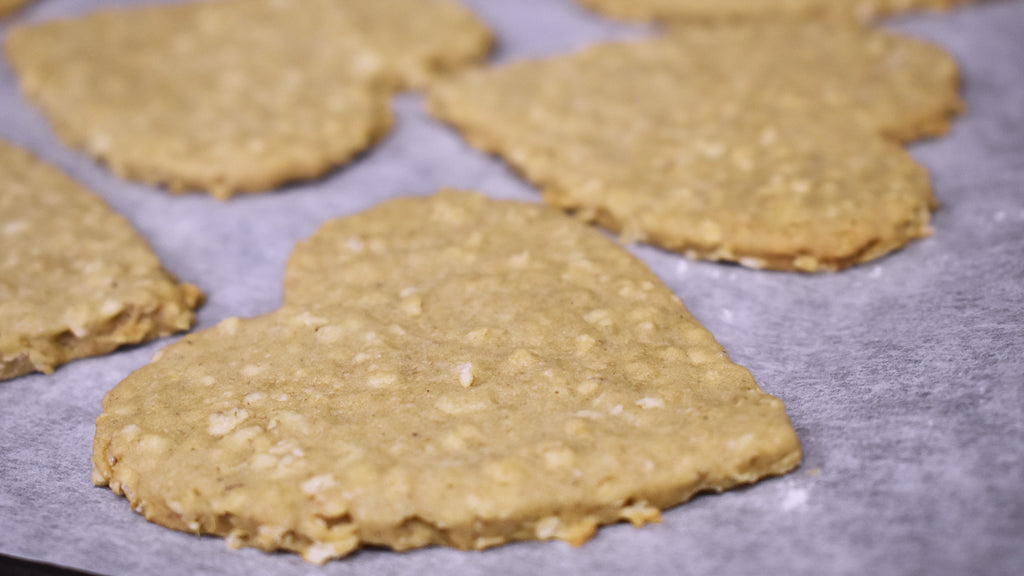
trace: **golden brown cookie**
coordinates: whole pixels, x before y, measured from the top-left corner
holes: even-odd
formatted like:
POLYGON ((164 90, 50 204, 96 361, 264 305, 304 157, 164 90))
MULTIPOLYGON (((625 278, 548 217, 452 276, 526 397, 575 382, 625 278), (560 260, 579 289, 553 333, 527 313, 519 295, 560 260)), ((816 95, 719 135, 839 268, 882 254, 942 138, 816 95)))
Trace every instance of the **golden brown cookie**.
POLYGON ((266 190, 290 181, 315 178, 351 159, 388 131, 391 121, 388 98, 395 87, 422 85, 434 74, 465 65, 488 53, 490 33, 469 13, 449 0, 305 0, 300 3, 271 0, 227 0, 215 2, 195 2, 98 12, 73 20, 47 22, 13 30, 5 48, 26 94, 44 110, 61 139, 101 160, 122 177, 168 186, 173 191, 200 189, 222 199, 237 193, 266 190))
POLYGON ((761 24, 706 28, 684 27, 658 39, 595 46, 575 54, 472 72, 438 85, 429 98, 432 114, 458 127, 473 145, 502 156, 542 189, 545 200, 622 233, 626 239, 645 241, 698 258, 737 261, 749 266, 789 270, 833 270, 876 258, 929 233, 929 213, 935 204, 926 172, 893 142, 946 132, 950 118, 960 107, 956 64, 939 49, 919 41, 841 24, 761 24))
POLYGON ((155 255, 124 218, 111 212, 101 199, 79 186, 65 175, 12 145, 0 141, 0 348, 0 381, 34 371, 51 373, 56 366, 78 358, 106 353, 122 345, 137 343, 188 329, 194 320, 192 311, 202 297, 195 286, 177 283, 161 266, 155 255))
POLYGON ((32 0, 0 0, 0 19, 11 14, 12 14, 31 2, 32 0))
POLYGON ((869 21, 886 16, 914 10, 941 10, 976 0, 578 0, 581 4, 615 18, 630 20, 645 20, 733 21, 738 20, 792 18, 833 18, 849 20, 869 21))
POLYGON ((296 551, 317 564, 371 544, 403 550, 435 544, 476 550, 515 540, 556 538, 581 545, 599 525, 626 520, 638 525, 659 520, 659 512, 704 491, 718 491, 791 470, 800 460, 800 446, 780 401, 760 390, 747 370, 732 363, 714 339, 642 263, 587 226, 543 206, 489 200, 475 194, 446 192, 430 198, 393 200, 360 215, 334 220, 296 248, 286 274, 285 305, 276 312, 248 320, 231 319, 169 347, 109 393, 96 426, 93 481, 125 496, 147 519, 178 530, 227 536, 229 545, 296 551))

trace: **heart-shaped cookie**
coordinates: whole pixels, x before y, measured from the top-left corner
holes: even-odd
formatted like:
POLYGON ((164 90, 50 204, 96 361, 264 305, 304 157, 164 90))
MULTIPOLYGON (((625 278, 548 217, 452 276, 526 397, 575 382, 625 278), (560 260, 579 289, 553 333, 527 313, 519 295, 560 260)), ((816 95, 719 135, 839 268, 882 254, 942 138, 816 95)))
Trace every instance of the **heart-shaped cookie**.
POLYGON ((24 91, 46 113, 61 139, 107 163, 118 176, 166 186, 175 191, 202 189, 221 199, 236 193, 266 190, 290 181, 317 177, 349 160, 387 132, 391 123, 388 99, 395 88, 422 85, 433 75, 484 57, 490 47, 490 32, 466 10, 447 0, 305 0, 296 3, 277 0, 228 0, 151 6, 98 12, 72 20, 47 22, 12 30, 6 50, 24 91))
POLYGON ((434 544, 477 550, 514 540, 559 538, 580 545, 602 524, 627 520, 639 525, 659 519, 659 511, 705 491, 717 491, 791 470, 800 460, 800 447, 781 402, 760 390, 747 370, 732 363, 713 338, 643 264, 597 232, 544 206, 494 201, 475 194, 447 192, 427 199, 395 199, 360 215, 334 220, 296 248, 287 269, 285 304, 280 310, 249 320, 230 319, 211 329, 187 336, 109 392, 98 420, 93 456, 94 481, 126 496, 147 519, 181 531, 226 535, 230 544, 296 551, 318 564, 371 544, 402 550, 434 544))
POLYGON ((121 345, 137 343, 187 329, 193 323, 193 310, 202 297, 195 286, 177 283, 162 267, 149 247, 124 218, 112 212, 101 199, 81 187, 59 171, 39 161, 26 152, 0 140, 0 330, 0 381, 34 371, 52 372, 55 367, 76 358, 106 353, 121 345))
POLYGON ((627 240, 642 240, 698 258, 735 261, 754 267, 808 271, 837 269, 876 258, 929 233, 929 214, 935 204, 927 174, 894 142, 943 133, 959 107, 957 66, 943 51, 922 42, 847 25, 823 23, 815 26, 792 24, 681 27, 660 38, 595 46, 574 54, 467 73, 439 84, 431 94, 431 112, 459 128, 473 145, 500 155, 542 189, 545 200, 622 233, 627 240))

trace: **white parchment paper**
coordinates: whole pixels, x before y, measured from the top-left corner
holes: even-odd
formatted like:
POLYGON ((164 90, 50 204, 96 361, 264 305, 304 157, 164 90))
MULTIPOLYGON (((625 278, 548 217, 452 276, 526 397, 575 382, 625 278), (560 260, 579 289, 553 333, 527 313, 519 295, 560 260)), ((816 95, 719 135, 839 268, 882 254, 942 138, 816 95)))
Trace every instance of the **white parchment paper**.
MULTIPOLYGON (((606 528, 581 549, 558 543, 522 543, 474 553, 435 548, 402 554, 371 549, 318 569, 292 555, 228 550, 220 539, 183 535, 146 522, 120 497, 90 484, 91 439, 102 396, 171 339, 69 364, 50 376, 34 375, 0 383, 0 553, 106 574, 512 574, 1024 574, 1024 144, 1024 1, 995 0, 942 15, 919 15, 894 21, 890 26, 941 44, 961 61, 968 111, 944 139, 915 144, 911 152, 930 169, 942 207, 934 216, 935 235, 882 260, 837 274, 812 276, 753 271, 720 264, 694 262, 644 246, 633 250, 676 292, 738 362, 750 368, 763 388, 784 400, 804 447, 805 464, 791 475, 720 495, 702 496, 665 514, 664 523, 638 530, 622 525, 606 528)), ((0 137, 22 144, 96 191, 133 222, 175 275, 200 285, 210 298, 199 314, 200 329, 231 315, 250 316, 274 310, 279 303, 284 263, 295 242, 313 233, 327 219, 363 210, 387 198, 431 193, 443 186, 472 188, 496 197, 539 201, 539 195, 502 164, 469 148, 454 132, 428 119, 415 95, 396 99, 397 129, 364 158, 320 181, 222 203, 197 194, 181 197, 119 179, 58 142, 40 115, 19 95, 9 67, 0 63, 0 137)), ((606 22, 566 0, 466 0, 500 37, 499 60, 563 52, 598 40, 638 33, 640 29, 606 22)), ((129 1, 42 0, 0 27, 0 35, 20 21, 40 20, 129 1)))

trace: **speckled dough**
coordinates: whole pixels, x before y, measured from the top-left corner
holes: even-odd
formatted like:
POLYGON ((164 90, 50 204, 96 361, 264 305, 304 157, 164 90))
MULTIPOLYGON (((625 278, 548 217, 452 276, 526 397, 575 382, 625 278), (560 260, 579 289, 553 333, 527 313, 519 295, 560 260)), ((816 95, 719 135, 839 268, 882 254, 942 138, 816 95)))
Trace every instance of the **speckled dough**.
POLYGON ((6 44, 7 53, 27 96, 42 108, 63 140, 103 161, 119 176, 167 186, 174 191, 201 189, 223 199, 236 193, 266 190, 286 182, 317 177, 352 158, 388 131, 391 121, 388 98, 395 88, 423 85, 434 75, 484 57, 490 46, 490 34, 470 13, 449 0, 225 0, 103 11, 73 20, 48 22, 13 30, 6 44))
POLYGON ((318 564, 368 544, 403 550, 435 544, 478 550, 513 540, 555 538, 581 545, 602 524, 626 520, 638 525, 659 520, 659 510, 683 502, 699 491, 718 491, 791 470, 800 461, 800 447, 780 401, 760 390, 747 370, 736 365, 666 287, 638 261, 594 230, 547 207, 489 200, 475 194, 447 192, 428 199, 393 200, 360 215, 334 220, 297 247, 288 265, 284 306, 274 313, 247 320, 231 319, 171 346, 109 393, 97 423, 93 458, 95 483, 127 496, 133 508, 152 521, 181 531, 226 535, 229 545, 291 550, 318 564))
POLYGON ((612 17, 630 20, 697 20, 701 21, 780 18, 835 18, 868 21, 885 16, 913 10, 939 10, 977 0, 578 0, 582 4, 612 17))
POLYGON ((0 0, 0 18, 12 14, 24 6, 33 1, 34 0, 0 0))
POLYGON ((26 152, 0 140, 0 330, 0 381, 34 371, 52 372, 55 367, 73 359, 106 353, 121 345, 136 343, 188 329, 193 321, 193 309, 201 298, 197 287, 178 283, 165 271, 147 245, 123 218, 115 214, 96 196, 82 188, 59 171, 40 162, 26 152))
POLYGON ((694 257, 734 261, 753 267, 808 271, 833 270, 876 258, 930 232, 929 216, 935 204, 927 174, 896 142, 946 132, 950 118, 959 108, 957 66, 943 51, 922 42, 847 25, 822 23, 814 26, 792 24, 680 27, 663 38, 595 46, 575 54, 536 61, 523 61, 484 71, 474 71, 438 85, 429 99, 432 114, 458 127, 473 145, 502 156, 542 189, 546 201, 621 232, 627 241, 641 240, 694 257))

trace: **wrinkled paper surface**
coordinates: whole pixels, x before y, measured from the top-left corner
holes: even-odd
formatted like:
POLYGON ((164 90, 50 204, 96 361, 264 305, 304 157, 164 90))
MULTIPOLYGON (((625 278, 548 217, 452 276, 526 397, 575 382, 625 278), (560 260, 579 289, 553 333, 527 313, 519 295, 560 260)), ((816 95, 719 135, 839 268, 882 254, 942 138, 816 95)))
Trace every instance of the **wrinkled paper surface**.
MULTIPOLYGON (((835 274, 812 276, 754 271, 726 265, 694 262, 647 247, 634 248, 725 346, 734 360, 751 369, 762 388, 784 400, 804 447, 805 463, 794 474, 720 495, 701 496, 664 514, 664 523, 637 530, 627 525, 609 526, 579 550, 562 543, 520 543, 471 554, 437 547, 403 554, 371 549, 318 569, 292 555, 228 550, 221 539, 181 534, 146 522, 120 497, 90 484, 91 442, 102 396, 171 339, 65 365, 52 376, 34 375, 0 383, 0 553, 106 574, 454 574, 837 574, 1021 574, 1024 563, 1024 251, 1024 1, 985 2, 949 14, 906 17, 889 26, 937 42, 952 52, 963 67, 964 93, 969 109, 946 138, 912 145, 912 154, 930 169, 942 207, 934 216, 935 235, 880 261, 835 274)), ((539 201, 539 195, 500 162, 470 149, 456 134, 427 117, 417 96, 396 98, 397 129, 366 156, 320 181, 222 203, 198 194, 181 197, 123 181, 59 143, 40 115, 20 96, 8 65, 0 63, 0 135, 35 152, 99 193, 145 235, 170 271, 202 288, 210 298, 199 314, 200 329, 227 317, 259 315, 279 306, 285 261, 294 244, 330 218, 358 212, 390 197, 429 194, 444 186, 476 189, 496 197, 539 201)), ((469 3, 500 36, 499 60, 564 52, 594 41, 642 33, 644 29, 607 22, 566 0, 474 0, 469 3)), ((0 27, 3 34, 15 23, 61 16, 118 2, 41 0, 0 27)))

